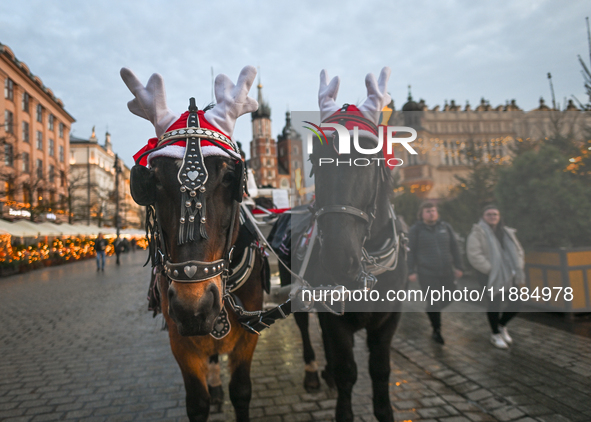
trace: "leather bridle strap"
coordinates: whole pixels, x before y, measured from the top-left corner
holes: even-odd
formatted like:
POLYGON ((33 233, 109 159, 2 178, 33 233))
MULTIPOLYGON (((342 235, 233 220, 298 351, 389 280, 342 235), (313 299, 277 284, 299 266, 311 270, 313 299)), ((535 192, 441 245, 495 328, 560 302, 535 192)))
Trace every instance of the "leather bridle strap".
MULTIPOLYGON (((235 224, 236 220, 240 218, 238 214, 239 214, 239 203, 234 199, 232 207, 230 227, 229 226, 228 235, 226 240, 226 244, 223 257, 224 256, 227 258, 228 262, 231 262, 233 253, 233 237, 235 224)), ((230 269, 228 265, 225 273, 226 279, 230 269)))
POLYGON ((227 293, 225 299, 237 315, 239 321, 243 328, 255 334, 260 335, 260 332, 271 325, 276 321, 280 319, 284 319, 291 314, 291 302, 290 300, 267 311, 249 311, 245 310, 243 305, 239 298, 234 293, 227 293))
MULTIPOLYGON (((238 203, 234 200, 232 208, 232 214, 230 226, 228 232, 223 258, 218 260, 209 262, 197 261, 192 260, 176 263, 167 260, 167 256, 164 257, 164 274, 172 281, 180 283, 197 283, 205 281, 220 275, 222 275, 223 288, 225 292, 225 285, 229 270, 232 252, 232 240, 235 224, 237 208, 238 203)), ((158 225, 161 231, 160 224, 158 225)), ((162 239, 163 244, 165 239, 162 239)))
POLYGON ((219 260, 210 262, 194 261, 193 260, 177 263, 173 263, 169 261, 165 262, 164 267, 164 271, 167 277, 176 282, 183 283, 193 283, 205 281, 221 274, 229 267, 229 261, 225 259, 221 259, 219 260))
POLYGON ((349 214, 362 219, 369 224, 370 222, 370 217, 367 213, 360 210, 354 207, 345 205, 328 205, 319 209, 315 214, 315 218, 318 219, 322 215, 329 213, 342 213, 349 214))

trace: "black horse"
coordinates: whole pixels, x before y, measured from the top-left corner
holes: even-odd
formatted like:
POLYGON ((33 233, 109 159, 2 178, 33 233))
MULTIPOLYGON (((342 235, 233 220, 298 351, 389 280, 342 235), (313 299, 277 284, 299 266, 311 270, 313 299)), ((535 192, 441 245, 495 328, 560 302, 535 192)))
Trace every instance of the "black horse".
MULTIPOLYGON (((363 154, 352 148, 350 154, 339 154, 339 139, 336 130, 333 135, 327 135, 325 143, 315 143, 311 157, 315 179, 316 198, 312 213, 319 235, 303 278, 313 286, 343 286, 352 291, 369 290, 379 293, 380 301, 360 303, 346 302, 344 314, 338 315, 333 312, 318 312, 327 362, 324 377, 330 385, 333 381, 338 391, 336 421, 353 421, 351 393, 357 378, 357 368, 353 353, 354 333, 361 329, 366 329, 369 352, 369 370, 372 381, 374 414, 379 421, 394 421, 394 416, 389 397, 390 345, 400 317, 400 303, 387 301, 387 291, 405 289, 406 277, 406 252, 401 231, 390 204, 392 189, 390 173, 385 167, 386 161, 381 149, 373 154, 363 154), (338 160, 367 165, 334 165, 338 160)), ((374 135, 364 132, 359 138, 359 146, 366 149, 375 148, 378 139, 374 119, 368 118, 367 103, 358 109, 347 104, 341 108, 333 106, 339 82, 334 80, 327 86, 325 72, 321 73, 320 104, 328 109, 322 118, 325 123, 335 123, 348 128, 354 123, 368 128, 374 135), (332 101, 323 100, 323 91, 332 101)), ((380 101, 369 108, 378 113, 389 100, 385 88, 390 69, 384 69, 378 87, 372 74, 367 76, 368 100, 382 94, 380 101)), ((313 371, 314 352, 309 339, 307 314, 296 312, 296 319, 304 341, 304 358, 309 372, 313 371)), ((298 272, 302 262, 296 258, 302 241, 293 239, 291 261, 294 272, 298 272)), ((307 373, 307 388, 314 387, 314 377, 307 373)))

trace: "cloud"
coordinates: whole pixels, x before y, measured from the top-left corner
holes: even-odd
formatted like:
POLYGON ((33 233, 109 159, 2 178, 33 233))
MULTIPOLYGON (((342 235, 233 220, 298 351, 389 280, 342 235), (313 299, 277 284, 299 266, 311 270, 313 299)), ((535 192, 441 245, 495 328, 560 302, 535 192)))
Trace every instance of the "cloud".
MULTIPOLYGON (((94 124, 99 134, 110 129, 115 150, 131 166, 131 156, 154 134, 151 124, 130 114, 125 105, 131 96, 118 76, 121 66, 131 67, 145 82, 153 72, 161 73, 165 79, 170 107, 179 113, 186 109, 189 97, 196 97, 198 105, 206 105, 211 99, 211 69, 235 79, 243 65, 260 66, 264 94, 273 109, 273 135, 281 131, 287 106, 292 110, 317 110, 318 73, 324 68, 343 79, 338 101, 354 103, 365 97, 364 77, 369 71, 377 74, 385 64, 393 69, 390 90, 399 109, 406 100, 408 83, 416 99, 423 97, 431 107, 453 97, 460 103, 468 100, 475 105, 483 95, 496 105, 514 97, 522 108, 536 108, 540 95, 550 97, 546 74, 552 72, 558 99, 575 94, 582 100, 586 100, 576 54, 587 57, 587 41, 584 17, 587 12, 584 2, 510 1, 481 4, 466 1, 368 2, 326 1, 281 2, 239 1, 213 2, 113 1, 79 2, 71 0, 58 2, 25 1, 0 4, 0 42, 5 44, 64 101, 66 108, 77 120, 73 127, 75 136, 89 136, 94 124)), ((251 137, 250 118, 244 117, 238 120, 235 135, 247 148, 251 137)))

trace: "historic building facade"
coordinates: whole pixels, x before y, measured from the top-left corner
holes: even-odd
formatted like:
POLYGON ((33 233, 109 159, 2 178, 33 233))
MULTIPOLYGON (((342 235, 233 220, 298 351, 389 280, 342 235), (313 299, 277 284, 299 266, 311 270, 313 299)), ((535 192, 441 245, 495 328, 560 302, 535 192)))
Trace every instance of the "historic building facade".
POLYGON ((411 145, 419 154, 413 155, 400 146, 395 147, 396 155, 404 160, 404 164, 398 169, 402 186, 423 198, 437 199, 447 196, 452 188, 458 184, 457 176, 467 176, 476 159, 488 163, 503 164, 511 159, 511 147, 525 140, 539 140, 558 132, 564 135, 572 133, 576 136, 582 136, 585 127, 591 127, 590 113, 580 111, 570 102, 564 111, 551 110, 540 98, 540 106, 536 109, 526 112, 518 107, 515 100, 493 108, 486 100, 482 99, 480 104, 473 110, 469 103, 462 107, 453 102, 429 109, 423 100, 414 102, 410 94, 401 111, 395 112, 391 122, 414 128, 419 136, 411 145))
POLYGON ((258 100, 259 106, 258 110, 252 113, 252 124, 253 138, 250 145, 250 159, 248 164, 253 169, 258 187, 267 187, 285 189, 289 191, 292 205, 300 204, 300 192, 304 187, 302 139, 298 132, 292 127, 290 113, 286 112, 286 122, 284 128, 277 138, 277 142, 272 138, 271 115, 271 108, 264 99, 262 93, 262 85, 258 83, 258 100))
POLYGON ((22 216, 27 217, 32 216, 35 220, 67 221, 68 170, 69 144, 69 137, 71 125, 75 120, 65 109, 61 100, 55 97, 52 91, 42 83, 40 78, 32 74, 27 65, 17 59, 9 47, 0 44, 0 79, 4 88, 3 95, 0 95, 0 149, 2 164, 0 172, 0 216, 6 218, 22 216))
POLYGON ((133 201, 130 191, 130 170, 117 155, 113 152, 110 133, 106 132, 104 144, 100 144, 93 127, 92 135, 87 139, 71 136, 70 141, 70 205, 75 221, 83 223, 115 227, 116 205, 119 200, 119 216, 120 228, 135 227, 140 227, 143 220, 142 208, 133 201), (118 187, 116 183, 117 170, 119 170, 118 187))

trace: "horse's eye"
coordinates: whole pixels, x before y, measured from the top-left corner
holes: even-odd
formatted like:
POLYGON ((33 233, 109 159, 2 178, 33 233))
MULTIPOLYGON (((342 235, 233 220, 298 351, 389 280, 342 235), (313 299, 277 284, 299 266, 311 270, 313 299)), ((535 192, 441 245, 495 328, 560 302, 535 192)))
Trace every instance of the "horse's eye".
POLYGON ((222 182, 225 184, 231 184, 234 180, 235 176, 233 172, 229 172, 224 175, 223 180, 222 182))

